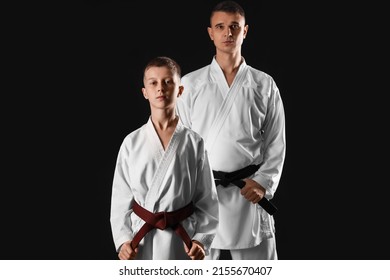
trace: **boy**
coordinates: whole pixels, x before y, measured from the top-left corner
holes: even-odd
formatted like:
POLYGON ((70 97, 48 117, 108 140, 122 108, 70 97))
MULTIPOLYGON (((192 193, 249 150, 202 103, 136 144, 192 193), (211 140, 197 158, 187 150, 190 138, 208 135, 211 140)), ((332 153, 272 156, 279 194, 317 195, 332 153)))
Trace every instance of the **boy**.
POLYGON ((199 135, 181 124, 176 113, 176 100, 183 93, 183 88, 180 84, 181 73, 180 66, 173 60, 167 57, 158 57, 151 60, 144 69, 144 86, 142 90, 144 97, 149 101, 151 114, 147 123, 127 136, 120 147, 113 180, 111 210, 111 223, 114 241, 120 259, 193 259, 202 260, 208 252, 218 224, 218 200, 212 171, 210 167, 203 140, 199 135))

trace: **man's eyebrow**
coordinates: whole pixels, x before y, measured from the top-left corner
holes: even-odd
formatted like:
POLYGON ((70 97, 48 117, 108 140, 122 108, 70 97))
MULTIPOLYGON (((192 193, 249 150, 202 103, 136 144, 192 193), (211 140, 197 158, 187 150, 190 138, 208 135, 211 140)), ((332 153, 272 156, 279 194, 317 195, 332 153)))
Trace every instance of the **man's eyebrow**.
MULTIPOLYGON (((240 23, 236 21, 233 21, 228 24, 230 25, 239 25, 240 23)), ((215 26, 225 25, 223 24, 225 23, 219 23, 215 24, 215 26)))

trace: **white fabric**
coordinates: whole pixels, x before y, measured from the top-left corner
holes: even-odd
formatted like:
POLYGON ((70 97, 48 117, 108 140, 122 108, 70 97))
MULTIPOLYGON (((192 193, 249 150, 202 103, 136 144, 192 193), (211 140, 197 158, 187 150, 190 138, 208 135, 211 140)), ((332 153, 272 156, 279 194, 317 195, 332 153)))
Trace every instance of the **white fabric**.
MULTIPOLYGON (((264 239, 259 245, 255 247, 244 249, 230 250, 231 258, 233 260, 278 260, 277 252, 276 247, 276 242, 275 238, 264 239)), ((221 249, 210 249, 210 254, 204 259, 209 260, 220 260, 221 249)))
MULTIPOLYGON (((285 122, 283 105, 279 91, 272 77, 261 71, 248 66, 244 59, 231 86, 229 87, 222 71, 214 57, 211 64, 185 75, 182 79, 184 90, 182 95, 177 104, 178 113, 183 124, 197 132, 205 139, 207 149, 212 169, 218 171, 231 172, 252 164, 261 164, 260 169, 250 178, 256 181, 266 189, 266 198, 271 199, 276 191, 280 178, 285 156, 285 122)), ((274 237, 274 219, 258 205, 254 205, 241 196, 240 191, 236 186, 231 185, 226 188, 221 187, 217 188, 220 203, 218 231, 211 248, 232 249, 250 248, 259 245, 262 240, 274 237)))
MULTIPOLYGON (((141 206, 151 212, 173 211, 183 207, 192 201, 196 209, 195 213, 181 223, 191 238, 199 241, 205 245, 206 254, 208 253, 210 245, 215 235, 218 222, 218 200, 213 177, 203 140, 199 135, 178 123, 174 133, 165 152, 152 123, 150 117, 147 123, 127 136, 121 145, 118 156, 113 181, 111 207, 111 224, 114 241, 117 251, 124 242, 131 240, 144 223, 131 209, 134 200, 141 206)), ((162 230, 154 229, 148 233, 140 243, 137 259, 187 259, 182 240, 170 229, 162 230)))

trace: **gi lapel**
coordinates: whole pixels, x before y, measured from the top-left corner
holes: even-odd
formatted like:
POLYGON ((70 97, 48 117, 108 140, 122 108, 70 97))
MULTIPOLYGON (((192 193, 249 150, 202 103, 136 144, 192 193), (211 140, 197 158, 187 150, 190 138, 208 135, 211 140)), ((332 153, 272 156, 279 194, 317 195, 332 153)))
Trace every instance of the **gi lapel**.
POLYGON ((206 149, 211 153, 215 141, 219 134, 221 129, 224 124, 226 119, 229 114, 236 97, 238 96, 240 89, 247 74, 248 68, 244 60, 241 65, 230 89, 228 88, 227 83, 223 84, 221 82, 222 78, 225 82, 225 78, 222 71, 219 66, 214 59, 212 65, 212 71, 217 77, 218 85, 223 95, 223 90, 228 90, 228 91, 210 128, 209 132, 205 138, 206 149))
MULTIPOLYGON (((167 148, 161 158, 153 178, 147 194, 145 198, 145 204, 144 208, 148 209, 153 212, 156 210, 154 208, 157 201, 162 190, 162 184, 167 172, 168 168, 176 154, 177 149, 182 137, 183 126, 179 123, 178 123, 167 148)), ((153 134, 155 135, 150 135, 150 137, 159 137, 154 129, 153 125, 150 120, 151 128, 148 129, 148 133, 153 134)))

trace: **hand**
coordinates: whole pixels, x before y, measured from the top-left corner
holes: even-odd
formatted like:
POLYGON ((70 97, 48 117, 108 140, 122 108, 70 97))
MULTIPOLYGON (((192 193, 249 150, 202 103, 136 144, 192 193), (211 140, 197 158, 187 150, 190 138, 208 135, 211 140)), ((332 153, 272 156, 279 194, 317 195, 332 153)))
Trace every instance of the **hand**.
POLYGON ((120 249, 118 256, 120 260, 134 260, 138 252, 138 248, 133 249, 131 246, 131 241, 126 241, 128 242, 123 243, 120 249))
POLYGON ((266 189, 264 188, 259 184, 255 181, 251 179, 244 179, 245 183, 246 183, 244 187, 241 190, 241 195, 243 195, 246 199, 254 204, 258 203, 265 195, 266 191, 266 189))
POLYGON ((185 250, 188 256, 193 260, 203 260, 205 257, 205 253, 203 244, 196 240, 192 240, 192 246, 190 250, 188 248, 186 244, 184 244, 185 250))

